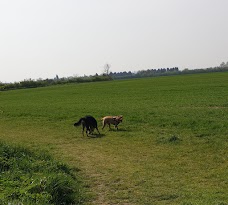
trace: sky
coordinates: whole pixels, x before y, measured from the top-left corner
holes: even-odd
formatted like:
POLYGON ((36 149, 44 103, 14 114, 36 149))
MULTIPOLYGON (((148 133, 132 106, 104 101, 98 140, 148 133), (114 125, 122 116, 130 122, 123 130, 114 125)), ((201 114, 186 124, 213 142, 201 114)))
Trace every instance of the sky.
POLYGON ((36 80, 40 79, 53 78, 57 75, 63 77, 103 74, 105 64, 109 64, 111 72, 133 71, 173 67, 177 67, 181 70, 186 68, 191 69, 214 67, 228 61, 228 0, 0 0, 0 82, 16 82, 28 79, 36 80))

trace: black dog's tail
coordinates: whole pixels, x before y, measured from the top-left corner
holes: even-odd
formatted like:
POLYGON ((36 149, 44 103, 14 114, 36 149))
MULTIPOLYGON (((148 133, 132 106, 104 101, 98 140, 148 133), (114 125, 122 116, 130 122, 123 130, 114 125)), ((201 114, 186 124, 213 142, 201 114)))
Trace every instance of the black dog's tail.
POLYGON ((85 120, 85 118, 81 118, 78 122, 74 123, 74 126, 78 126, 83 122, 81 121, 85 120))

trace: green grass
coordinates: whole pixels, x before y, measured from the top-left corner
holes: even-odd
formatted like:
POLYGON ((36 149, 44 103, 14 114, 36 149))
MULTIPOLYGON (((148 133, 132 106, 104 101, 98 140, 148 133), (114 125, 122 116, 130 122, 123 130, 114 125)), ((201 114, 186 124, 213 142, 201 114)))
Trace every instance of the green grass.
POLYGON ((228 140, 228 72, 214 73, 139 79, 69 85, 4 92, 0 92, 0 138, 7 142, 23 145, 33 150, 48 150, 54 157, 73 168, 78 168, 82 171, 78 173, 82 177, 86 186, 87 197, 86 204, 158 204, 179 204, 186 205, 195 204, 199 205, 210 204, 216 205, 228 204, 228 164, 227 160, 228 140), (83 137, 79 127, 75 128, 72 124, 86 114, 93 115, 98 121, 101 137, 93 138, 83 137), (100 118, 106 115, 120 115, 124 115, 124 121, 119 126, 119 131, 104 129, 102 132, 100 118))
POLYGON ((29 150, 22 147, 11 146, 1 142, 0 145, 0 174, 1 178, 0 183, 0 204, 57 204, 55 205, 64 204, 82 204, 83 198, 80 192, 81 186, 80 182, 73 174, 73 173, 69 167, 61 163, 56 162, 48 155, 41 152, 34 153, 29 150))

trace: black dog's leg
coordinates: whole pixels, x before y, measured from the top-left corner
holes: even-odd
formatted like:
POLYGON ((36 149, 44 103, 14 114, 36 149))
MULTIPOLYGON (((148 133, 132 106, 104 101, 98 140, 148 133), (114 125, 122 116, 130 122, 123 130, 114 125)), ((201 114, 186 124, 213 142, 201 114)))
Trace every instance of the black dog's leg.
POLYGON ((90 136, 87 134, 91 134, 91 130, 89 126, 87 124, 86 127, 86 133, 88 138, 90 136))
POLYGON ((90 132, 88 133, 93 134, 94 128, 95 127, 90 127, 90 132))
POLYGON ((82 125, 83 129, 82 132, 83 137, 84 135, 85 125, 83 124, 82 125))
POLYGON ((96 129, 99 135, 100 135, 100 133, 97 127, 96 128, 96 129))

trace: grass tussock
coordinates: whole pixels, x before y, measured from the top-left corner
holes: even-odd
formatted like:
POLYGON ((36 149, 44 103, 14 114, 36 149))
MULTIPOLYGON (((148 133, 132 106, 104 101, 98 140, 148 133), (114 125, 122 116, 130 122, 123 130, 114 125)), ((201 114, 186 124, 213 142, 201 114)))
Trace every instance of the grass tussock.
POLYGON ((37 153, 32 152, 24 147, 14 146, 0 142, 0 190, 0 204, 43 204, 80 204, 83 200, 80 189, 80 182, 73 174, 70 168, 66 165, 55 161, 48 155, 41 152, 37 153))

